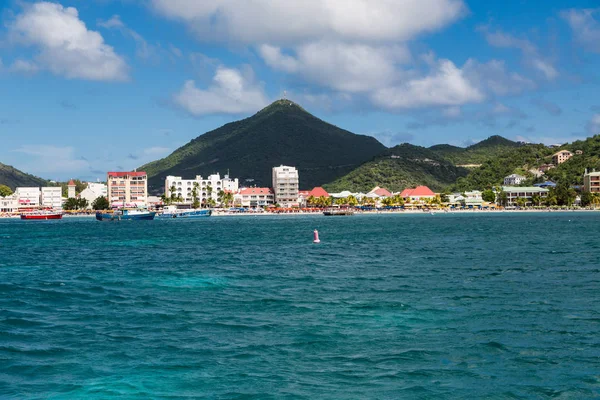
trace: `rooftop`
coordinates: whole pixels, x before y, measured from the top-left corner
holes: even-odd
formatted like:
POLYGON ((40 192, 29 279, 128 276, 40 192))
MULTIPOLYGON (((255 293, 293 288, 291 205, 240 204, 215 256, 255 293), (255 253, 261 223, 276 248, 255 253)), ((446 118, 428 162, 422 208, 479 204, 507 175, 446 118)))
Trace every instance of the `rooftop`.
POLYGON ((511 192, 509 193, 518 192, 548 192, 548 189, 543 188, 539 187, 520 187, 506 186, 502 186, 502 190, 505 192, 511 192))
POLYGON ((255 187, 251 188, 247 188, 241 189, 239 193, 242 195, 253 195, 251 194, 264 195, 273 194, 273 191, 269 188, 262 188, 255 187))
POLYGON ((106 174, 110 177, 116 177, 135 176, 146 176, 146 172, 140 171, 141 172, 133 171, 131 172, 109 172, 106 174))
POLYGON ((408 188, 403 190, 400 195, 402 197, 431 197, 435 196, 435 193, 430 189, 426 186, 419 186, 413 189, 408 188))

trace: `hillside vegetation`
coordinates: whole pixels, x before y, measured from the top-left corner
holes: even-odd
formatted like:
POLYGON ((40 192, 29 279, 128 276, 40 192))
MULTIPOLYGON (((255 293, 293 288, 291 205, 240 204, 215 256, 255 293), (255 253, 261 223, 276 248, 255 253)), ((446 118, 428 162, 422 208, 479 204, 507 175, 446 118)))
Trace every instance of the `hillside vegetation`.
POLYGON ((481 164, 485 162, 521 146, 520 144, 497 135, 489 137, 489 138, 465 148, 444 144, 431 146, 429 149, 435 152, 440 156, 456 165, 481 164))
POLYGON ((6 185, 14 191, 16 187, 32 187, 45 186, 49 182, 43 179, 23 172, 11 166, 0 163, 0 185, 6 185))
POLYGON ((142 166, 138 169, 148 172, 150 190, 154 192, 162 191, 165 177, 171 175, 190 177, 197 175, 207 176, 212 173, 230 171, 231 176, 240 178, 242 183, 271 186, 272 167, 284 164, 294 166, 299 170, 301 188, 310 188, 324 184, 344 175, 385 150, 385 146, 372 137, 352 133, 320 120, 289 100, 279 100, 249 118, 227 124, 217 129, 201 135, 163 159, 142 166))
POLYGON ((325 186, 328 191, 335 192, 344 190, 368 192, 376 186, 384 187, 394 192, 399 191, 407 187, 414 187, 420 185, 426 185, 435 190, 442 190, 449 185, 454 183, 458 178, 466 176, 468 172, 466 169, 457 167, 441 157, 433 151, 423 147, 406 144, 402 144, 387 150, 378 156, 344 176, 325 186))

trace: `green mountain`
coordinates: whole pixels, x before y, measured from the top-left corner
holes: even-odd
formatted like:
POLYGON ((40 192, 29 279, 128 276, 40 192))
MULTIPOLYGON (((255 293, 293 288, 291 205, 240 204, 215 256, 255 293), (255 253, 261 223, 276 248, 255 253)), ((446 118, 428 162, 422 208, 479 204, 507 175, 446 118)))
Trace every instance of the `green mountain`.
POLYGON ((430 149, 409 144, 401 144, 385 151, 374 159, 362 165, 348 174, 324 186, 328 191, 335 192, 345 190, 367 192, 377 186, 385 187, 389 190, 396 192, 408 187, 423 185, 429 186, 433 190, 442 190, 453 183, 459 178, 467 175, 469 170, 457 167, 430 149))
POLYGON ((30 186, 30 187, 43 186, 47 185, 49 182, 43 179, 23 172, 11 166, 0 163, 0 185, 5 185, 9 187, 14 191, 17 186, 25 187, 30 186))
POLYGON ((163 159, 141 166, 138 170, 146 171, 149 178, 149 191, 156 193, 163 190, 164 178, 168 175, 191 177, 198 175, 206 176, 212 173, 229 171, 231 176, 241 178, 242 183, 271 186, 272 167, 283 164, 294 166, 299 170, 300 188, 311 188, 334 180, 348 173, 361 164, 383 151, 387 148, 371 136, 357 135, 320 120, 289 100, 278 100, 249 118, 227 124, 219 128, 201 135, 163 159))
POLYGON ((480 164, 510 150, 520 147, 521 145, 518 143, 497 135, 488 138, 480 142, 465 148, 444 144, 431 146, 429 149, 435 152, 440 156, 457 165, 480 164))

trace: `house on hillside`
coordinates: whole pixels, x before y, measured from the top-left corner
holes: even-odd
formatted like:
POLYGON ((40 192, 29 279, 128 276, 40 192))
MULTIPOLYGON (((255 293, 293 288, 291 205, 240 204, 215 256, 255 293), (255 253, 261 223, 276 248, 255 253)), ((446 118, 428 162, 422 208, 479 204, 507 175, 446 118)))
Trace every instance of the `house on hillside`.
POLYGON ((512 186, 519 185, 526 180, 526 177, 521 175, 516 174, 512 174, 510 175, 505 177, 503 181, 505 186, 506 185, 512 186))
POLYGON ((557 165, 561 164, 565 162, 570 159, 573 155, 570 151, 566 150, 561 150, 553 155, 552 158, 554 164, 557 165))
POLYGON ((600 172, 596 172, 594 169, 591 173, 586 169, 583 176, 584 190, 585 192, 589 192, 596 193, 600 192, 600 172))
POLYGON ((546 163, 548 164, 544 164, 539 167, 539 170, 544 173, 551 169, 555 168, 555 165, 550 163, 546 163))

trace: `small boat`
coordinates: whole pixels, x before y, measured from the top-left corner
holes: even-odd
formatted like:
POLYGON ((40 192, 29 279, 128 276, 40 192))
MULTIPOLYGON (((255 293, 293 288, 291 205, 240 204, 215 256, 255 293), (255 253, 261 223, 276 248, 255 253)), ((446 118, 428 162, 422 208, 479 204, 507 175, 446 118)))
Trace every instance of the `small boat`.
POLYGON ((340 209, 330 209, 332 210, 327 210, 323 212, 323 215, 328 216, 349 216, 354 215, 354 211, 348 209, 344 210, 340 209))
POLYGON ((62 219, 63 215, 61 212, 47 212, 45 213, 39 213, 21 214, 20 216, 21 220, 58 220, 62 219))
POLYGON ((107 213, 99 212, 96 213, 96 220, 100 221, 109 220, 111 221, 116 220, 152 220, 155 218, 156 212, 151 212, 145 209, 120 209, 111 213, 107 213))
POLYGON ((193 219, 198 218, 208 217, 212 215, 212 210, 208 209, 204 209, 198 210, 194 209, 186 210, 180 210, 169 208, 162 213, 157 215, 157 218, 162 219, 170 219, 174 218, 185 219, 189 218, 193 219))

